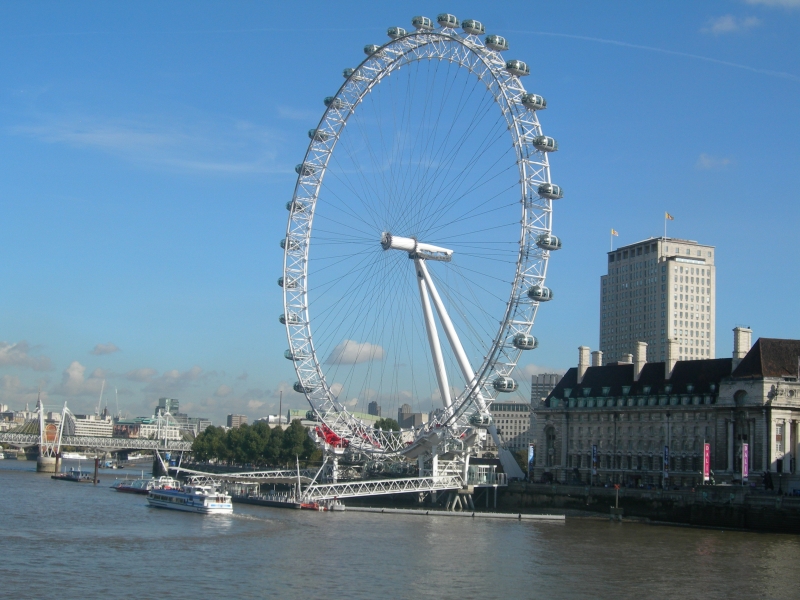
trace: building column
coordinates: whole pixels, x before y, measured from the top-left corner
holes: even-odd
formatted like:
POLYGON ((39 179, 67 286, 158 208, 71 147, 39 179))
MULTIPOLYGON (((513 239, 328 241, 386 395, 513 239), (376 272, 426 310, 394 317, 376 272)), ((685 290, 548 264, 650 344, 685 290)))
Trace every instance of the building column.
POLYGON ((769 450, 769 456, 768 467, 770 471, 777 472, 776 453, 776 449, 775 428, 777 420, 771 418, 769 421, 768 446, 769 450))
POLYGON ((763 422, 762 443, 762 450, 761 454, 762 464, 762 472, 766 472, 768 469, 768 455, 770 454, 769 435, 769 422, 767 418, 767 413, 766 409, 762 409, 763 422))
POLYGON ((795 466, 794 473, 800 473, 800 464, 798 464, 798 457, 800 457, 800 421, 795 421, 794 424, 794 450, 795 466))
POLYGON ((569 421, 568 414, 565 410, 562 422, 561 448, 560 465, 562 472, 562 479, 565 483, 568 481, 567 476, 567 459, 569 435, 569 421))
POLYGON ((734 470, 734 423, 732 419, 727 421, 727 471, 733 474, 734 470))

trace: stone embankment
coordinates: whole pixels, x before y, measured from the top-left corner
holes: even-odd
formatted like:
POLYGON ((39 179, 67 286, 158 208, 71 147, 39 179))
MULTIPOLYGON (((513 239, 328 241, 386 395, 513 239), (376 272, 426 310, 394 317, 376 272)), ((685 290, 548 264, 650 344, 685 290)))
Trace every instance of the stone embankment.
MULTIPOLYGON (((736 486, 702 486, 693 490, 671 490, 620 488, 619 493, 619 505, 625 517, 636 517, 658 522, 710 527, 745 529, 770 532, 800 534, 800 498, 760 493, 736 486)), ((505 489, 501 489, 498 498, 498 508, 510 511, 538 510, 585 511, 608 515, 615 504, 615 488, 523 483, 512 483, 505 489)))

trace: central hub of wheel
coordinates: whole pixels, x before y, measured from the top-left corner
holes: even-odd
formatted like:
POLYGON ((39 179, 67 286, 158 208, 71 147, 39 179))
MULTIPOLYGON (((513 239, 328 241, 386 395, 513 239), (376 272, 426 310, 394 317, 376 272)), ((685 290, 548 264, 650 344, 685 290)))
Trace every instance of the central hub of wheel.
POLYGON ((413 238, 395 236, 388 232, 383 232, 381 238, 381 245, 384 250, 395 249, 404 251, 409 254, 409 258, 449 262, 451 260, 453 252, 452 250, 420 242, 413 238))

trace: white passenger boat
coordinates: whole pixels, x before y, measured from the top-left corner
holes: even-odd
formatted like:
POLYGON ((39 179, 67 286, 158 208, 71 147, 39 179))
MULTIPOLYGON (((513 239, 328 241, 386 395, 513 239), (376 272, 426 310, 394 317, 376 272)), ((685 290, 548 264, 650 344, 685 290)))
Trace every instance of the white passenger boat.
POLYGON ((218 490, 214 485, 187 484, 182 489, 170 490, 153 490, 148 493, 148 502, 151 506, 206 514, 231 514, 233 510, 231 496, 218 490))

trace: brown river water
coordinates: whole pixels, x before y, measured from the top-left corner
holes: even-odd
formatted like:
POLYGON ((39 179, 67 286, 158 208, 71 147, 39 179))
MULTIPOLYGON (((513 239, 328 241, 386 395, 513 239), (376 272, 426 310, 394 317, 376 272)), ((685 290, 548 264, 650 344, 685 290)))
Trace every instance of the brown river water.
POLYGON ((48 474, 35 474, 35 462, 0 460, 0 598, 291 598, 314 599, 387 598, 800 598, 800 540, 799 536, 684 528, 566 517, 562 524, 347 512, 322 513, 236 505, 232 516, 205 516, 147 507, 145 497, 114 492, 108 488, 121 471, 102 471, 99 486, 53 481, 48 474))

